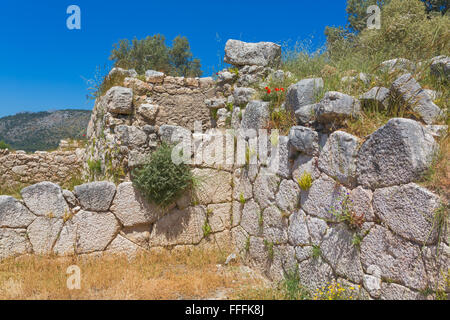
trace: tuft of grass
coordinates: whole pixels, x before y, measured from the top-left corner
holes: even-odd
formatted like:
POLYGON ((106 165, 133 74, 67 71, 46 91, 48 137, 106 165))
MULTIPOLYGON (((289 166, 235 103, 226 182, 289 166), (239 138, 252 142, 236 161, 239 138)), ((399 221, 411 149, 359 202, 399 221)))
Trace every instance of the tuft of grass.
POLYGON ((269 259, 272 261, 274 257, 274 243, 265 239, 264 241, 264 245, 268 253, 269 259))
POLYGON ((212 232, 212 229, 208 221, 208 219, 206 219, 203 226, 202 227, 203 234, 206 239, 212 232))
POLYGON ((239 200, 241 204, 245 204, 246 202, 246 200, 243 193, 240 193, 239 200))
POLYGON ((6 195, 11 196, 17 199, 22 199, 21 193, 20 193, 22 189, 28 186, 28 184, 17 183, 9 186, 4 185, 0 185, 0 195, 6 195))
POLYGON ((306 300, 310 298, 310 294, 309 290, 304 287, 301 283, 300 276, 298 270, 298 265, 291 270, 285 272, 284 278, 281 284, 281 289, 285 300, 306 300))
POLYGON ((319 245, 313 245, 312 250, 312 255, 313 259, 318 259, 321 255, 321 249, 319 245))
POLYGON ((298 184, 302 190, 307 191, 311 188, 312 184, 312 177, 310 173, 306 171, 305 171, 300 178, 297 179, 298 184))

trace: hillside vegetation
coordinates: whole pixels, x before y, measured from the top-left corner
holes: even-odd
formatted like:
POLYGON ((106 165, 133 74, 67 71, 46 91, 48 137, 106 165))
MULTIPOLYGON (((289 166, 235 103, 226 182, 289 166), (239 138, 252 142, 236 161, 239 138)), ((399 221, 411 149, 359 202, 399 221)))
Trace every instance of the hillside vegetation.
POLYGON ((91 115, 91 111, 83 110, 60 110, 52 112, 47 111, 34 113, 29 112, 21 113, 11 116, 0 118, 0 141, 3 141, 12 148, 18 150, 23 150, 29 152, 33 152, 37 150, 43 150, 41 151, 56 149, 61 139, 85 139, 84 135, 91 115))

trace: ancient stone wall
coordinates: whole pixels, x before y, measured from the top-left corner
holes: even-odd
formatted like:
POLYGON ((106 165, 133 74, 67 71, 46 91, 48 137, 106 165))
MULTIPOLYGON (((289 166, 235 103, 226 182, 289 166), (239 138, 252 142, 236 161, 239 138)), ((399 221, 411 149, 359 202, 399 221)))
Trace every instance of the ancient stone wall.
POLYGON ((83 170, 84 152, 84 148, 70 151, 61 151, 61 150, 50 152, 38 151, 32 154, 28 154, 24 152, 11 152, 7 150, 0 150, 0 185, 5 189, 14 189, 20 186, 32 184, 43 181, 52 181, 64 185, 68 184, 75 176, 81 176, 83 170))
POLYGON ((303 79, 288 88, 284 108, 295 114, 298 125, 291 127, 287 135, 268 133, 267 141, 261 130, 270 118, 269 103, 257 100, 257 89, 271 79, 283 79, 292 75, 273 69, 279 61, 280 48, 273 44, 248 44, 232 40, 226 47, 226 59, 238 68, 219 72, 217 80, 172 78, 155 71, 148 71, 145 79, 129 76, 122 87, 113 87, 97 101, 88 131, 89 143, 86 149, 86 163, 99 163, 101 172, 89 172, 91 165, 86 167, 87 176, 92 180, 115 179, 117 183, 99 181, 77 186, 72 193, 46 181, 22 190, 22 200, 0 195, 0 258, 24 253, 93 254, 104 252, 124 252, 131 255, 137 252, 195 246, 215 246, 234 249, 246 264, 263 272, 272 280, 281 280, 287 272, 298 271, 302 283, 313 290, 335 281, 356 288, 362 299, 426 299, 450 293, 448 282, 450 261, 448 204, 437 195, 416 183, 431 165, 438 148, 436 137, 449 129, 434 125, 442 111, 421 91, 419 119, 393 118, 368 137, 362 139, 334 128, 341 121, 357 117, 367 101, 389 107, 388 98, 397 96, 412 86, 415 94, 419 84, 408 77, 399 77, 391 89, 379 90, 358 98, 337 92, 327 92, 318 104, 314 94, 323 88, 323 79, 303 79), (237 147, 225 162, 192 162, 192 170, 201 182, 200 186, 188 192, 164 212, 144 199, 130 181, 129 171, 142 164, 161 142, 188 143, 193 156, 209 156, 216 136, 232 134, 231 145, 237 147), (200 132, 194 128, 195 120, 201 120, 200 132), (236 152, 243 146, 244 156, 236 152))

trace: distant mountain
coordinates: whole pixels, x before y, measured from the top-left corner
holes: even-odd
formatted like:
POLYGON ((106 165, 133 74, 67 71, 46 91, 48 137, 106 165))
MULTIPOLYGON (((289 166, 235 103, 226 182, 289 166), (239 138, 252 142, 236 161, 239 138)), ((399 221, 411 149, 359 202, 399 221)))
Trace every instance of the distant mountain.
POLYGON ((60 140, 69 138, 78 139, 83 139, 91 116, 91 111, 85 110, 58 110, 56 111, 35 112, 37 113, 26 112, 0 118, 0 141, 2 140, 9 144, 13 149, 20 150, 24 150, 28 152, 33 152, 37 150, 45 151, 57 148, 60 140))

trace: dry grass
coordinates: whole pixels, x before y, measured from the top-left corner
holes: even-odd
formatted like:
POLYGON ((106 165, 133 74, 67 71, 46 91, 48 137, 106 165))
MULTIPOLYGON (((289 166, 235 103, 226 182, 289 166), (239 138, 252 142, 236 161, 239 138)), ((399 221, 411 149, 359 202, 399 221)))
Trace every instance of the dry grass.
POLYGON ((450 202, 450 135, 448 131, 446 135, 439 140, 439 152, 436 156, 434 160, 432 165, 426 174, 424 175, 422 183, 425 187, 441 195, 442 200, 446 202, 447 206, 450 202))
POLYGON ((166 251, 151 254, 147 253, 138 256, 130 261, 123 256, 81 257, 66 257, 62 258, 52 257, 27 256, 7 259, 0 263, 0 299, 139 299, 163 300, 186 299, 249 299, 272 298, 276 296, 269 287, 266 280, 236 263, 228 266, 217 266, 224 263, 224 255, 216 251, 202 251, 196 249, 173 252, 166 251), (66 270, 71 265, 78 265, 81 270, 81 290, 68 290, 66 284, 68 277, 66 270))

